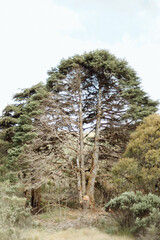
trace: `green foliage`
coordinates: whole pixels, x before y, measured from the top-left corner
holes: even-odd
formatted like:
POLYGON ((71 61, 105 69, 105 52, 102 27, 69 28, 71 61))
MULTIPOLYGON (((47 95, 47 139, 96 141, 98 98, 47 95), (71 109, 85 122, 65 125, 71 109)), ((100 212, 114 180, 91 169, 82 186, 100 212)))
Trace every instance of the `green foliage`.
MULTIPOLYGON (((61 84, 63 83, 63 79, 73 71, 78 68, 82 69, 82 88, 86 90, 86 94, 89 94, 88 99, 91 101, 87 105, 89 108, 90 104, 96 103, 96 96, 98 89, 98 85, 100 84, 102 88, 102 95, 103 97, 102 102, 105 102, 104 106, 102 108, 105 113, 107 109, 109 114, 114 112, 114 118, 121 109, 121 116, 124 119, 138 120, 142 119, 157 110, 157 101, 152 101, 140 87, 140 81, 136 75, 135 71, 129 67, 127 62, 123 60, 118 59, 107 51, 105 50, 97 50, 81 55, 76 55, 66 60, 62 60, 58 67, 51 70, 49 73, 50 76, 47 82, 47 86, 52 89, 56 89, 54 87, 59 85, 58 92, 61 88, 61 84), (110 106, 106 106, 106 99, 108 104, 110 106), (110 102, 112 102, 113 107, 112 108, 110 102), (122 113, 123 108, 125 110, 123 114, 122 113), (106 108, 109 107, 110 111, 106 108)), ((91 112, 88 117, 93 117, 94 109, 92 104, 91 112)))
POLYGON ((142 187, 142 185, 140 179, 138 168, 138 163, 135 159, 131 158, 121 158, 118 163, 114 165, 114 166, 112 169, 112 179, 114 183, 117 187, 117 191, 119 192, 123 192, 130 189, 134 190, 141 189, 142 187))
POLYGON ((6 164, 7 160, 8 150, 10 147, 11 146, 9 142, 4 139, 4 133, 0 133, 0 181, 3 181, 4 179, 4 177, 7 171, 6 164))
POLYGON ((133 189, 134 190, 139 189, 143 189, 143 191, 147 193, 150 192, 158 194, 160 189, 160 117, 157 113, 153 115, 151 115, 144 119, 143 123, 137 127, 136 131, 131 135, 131 138, 124 154, 124 158, 120 159, 120 161, 116 164, 112 170, 113 176, 114 176, 114 180, 118 185, 121 191, 129 189, 133 189))
POLYGON ((0 183, 0 239, 6 240, 10 240, 21 239, 20 237, 21 233, 21 229, 25 229, 27 227, 31 226, 31 220, 30 209, 25 207, 26 203, 26 199, 20 194, 22 192, 23 186, 19 184, 13 186, 8 182, 3 182, 5 183, 0 183))
POLYGON ((0 149, 1 157, 4 150, 6 144, 6 153, 5 151, 6 159, 4 163, 3 161, 3 165, 5 165, 8 170, 16 171, 20 169, 20 165, 18 157, 24 148, 26 143, 30 142, 31 140, 35 138, 36 134, 33 130, 33 126, 35 119, 37 115, 42 114, 40 107, 40 105, 43 100, 47 95, 47 92, 44 86, 40 83, 30 88, 26 89, 19 93, 14 95, 15 104, 6 107, 3 112, 3 115, 0 120, 0 126, 2 130, 1 132, 0 141, 3 142, 3 150, 1 146, 0 149))
POLYGON ((142 232, 144 233, 147 232, 148 228, 152 226, 153 224, 157 229, 158 227, 160 212, 160 197, 157 196, 153 194, 143 195, 141 192, 137 191, 136 193, 132 192, 127 192, 123 193, 119 196, 112 199, 106 204, 106 211, 109 211, 111 215, 117 222, 122 229, 128 229, 131 233, 138 234, 142 232))
POLYGON ((63 59, 57 67, 58 68, 52 68, 48 73, 50 77, 48 78, 47 85, 48 89, 53 89, 57 91, 61 91, 61 85, 66 76, 73 73, 77 69, 81 69, 82 73, 82 88, 86 90, 86 94, 87 94, 90 101, 87 106, 91 112, 87 117, 93 117, 94 110, 93 105, 90 110, 90 104, 96 104, 96 95, 98 90, 98 86, 100 83, 102 90, 102 103, 105 102, 104 106, 102 106, 104 113, 107 109, 109 115, 114 112, 114 117, 121 111, 121 116, 124 119, 129 119, 134 121, 141 120, 146 116, 155 112, 157 109, 158 101, 152 101, 147 95, 140 87, 140 80, 137 76, 135 71, 130 67, 126 61, 117 58, 105 50, 97 50, 81 55, 76 55, 65 60, 63 59), (106 99, 108 105, 106 105, 106 99), (122 114, 122 109, 124 110, 122 114))
POLYGON ((159 240, 160 234, 160 227, 159 229, 160 223, 160 212, 158 211, 156 210, 158 209, 154 209, 152 216, 152 223, 148 229, 147 230, 146 234, 143 236, 142 234, 140 238, 142 240, 151 240, 149 239, 155 240, 159 240))
POLYGON ((11 117, 5 117, 2 119, 0 119, 0 126, 5 128, 6 127, 10 124, 12 126, 14 126, 17 122, 17 120, 11 117))

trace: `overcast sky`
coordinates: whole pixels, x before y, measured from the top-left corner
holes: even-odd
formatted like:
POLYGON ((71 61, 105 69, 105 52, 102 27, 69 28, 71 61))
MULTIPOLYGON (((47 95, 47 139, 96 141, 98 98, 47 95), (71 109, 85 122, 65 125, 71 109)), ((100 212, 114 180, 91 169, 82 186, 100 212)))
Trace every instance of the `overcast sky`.
POLYGON ((160 99, 160 4, 160 0, 0 0, 0 77, 1 81, 0 92, 0 114, 6 105, 11 103, 12 96, 21 89, 29 87, 41 81, 46 83, 47 75, 47 71, 56 66, 62 58, 66 58, 77 53, 80 54, 90 50, 101 49, 106 49, 120 58, 124 58, 128 61, 130 66, 134 68, 141 79, 142 87, 149 95, 154 100, 160 99))

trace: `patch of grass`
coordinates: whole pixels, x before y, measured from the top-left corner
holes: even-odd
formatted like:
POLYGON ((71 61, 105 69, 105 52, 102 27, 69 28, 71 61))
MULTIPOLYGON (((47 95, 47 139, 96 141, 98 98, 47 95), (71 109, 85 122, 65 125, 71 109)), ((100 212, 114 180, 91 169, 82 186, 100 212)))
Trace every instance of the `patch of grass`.
MULTIPOLYGON (((44 231, 36 232, 38 231, 33 231, 31 234, 31 239, 35 240, 57 240, 96 240, 132 240, 134 239, 126 236, 114 236, 100 232, 99 230, 92 228, 87 228, 85 229, 70 229, 53 233, 54 234, 50 234, 44 231), (38 238, 36 239, 35 239, 35 235, 38 238)), ((29 240, 29 237, 28 239, 25 240, 29 240)))
POLYGON ((101 218, 97 224, 96 227, 102 232, 109 234, 117 234, 118 232, 118 228, 116 223, 112 221, 108 218, 109 219, 103 218, 101 218))
POLYGON ((134 236, 130 233, 129 229, 121 229, 115 220, 109 217, 103 217, 105 218, 100 218, 96 226, 101 232, 106 233, 111 235, 122 236, 120 237, 127 236, 132 238, 134 236))
POLYGON ((69 209, 64 207, 59 207, 57 208, 57 207, 55 208, 50 211, 44 212, 46 213, 42 213, 38 216, 43 220, 52 220, 50 219, 54 220, 57 219, 57 218, 62 220, 67 218, 68 216, 69 209))
POLYGON ((76 209, 76 211, 69 209, 71 208, 64 207, 60 207, 58 208, 52 208, 52 210, 50 211, 48 211, 44 213, 38 214, 40 215, 35 216, 35 219, 42 221, 51 221, 55 223, 58 223, 62 221, 73 220, 78 218, 80 214, 76 209))

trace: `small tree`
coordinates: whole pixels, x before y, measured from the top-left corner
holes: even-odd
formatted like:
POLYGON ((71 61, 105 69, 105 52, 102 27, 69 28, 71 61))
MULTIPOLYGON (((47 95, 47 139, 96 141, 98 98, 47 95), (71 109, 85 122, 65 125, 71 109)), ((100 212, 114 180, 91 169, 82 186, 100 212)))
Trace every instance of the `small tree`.
POLYGON ((137 189, 141 190, 146 193, 151 192, 160 195, 160 116, 157 114, 146 117, 141 125, 137 127, 136 131, 132 135, 129 143, 124 154, 124 158, 120 159, 120 161, 113 167, 112 171, 114 178, 115 182, 118 183, 118 187, 122 191, 129 189, 135 190, 137 189))

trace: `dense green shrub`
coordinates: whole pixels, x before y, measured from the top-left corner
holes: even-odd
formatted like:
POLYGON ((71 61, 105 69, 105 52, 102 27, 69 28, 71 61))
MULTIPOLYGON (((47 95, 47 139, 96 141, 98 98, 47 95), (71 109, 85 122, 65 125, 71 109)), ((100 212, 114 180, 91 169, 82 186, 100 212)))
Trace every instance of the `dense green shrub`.
POLYGON ((160 211, 157 211, 157 209, 154 209, 153 213, 151 214, 152 216, 152 223, 148 229, 147 230, 145 235, 141 235, 140 238, 140 240, 159 240, 160 238, 160 211))
POLYGON ((110 214, 116 221, 122 229, 129 229, 130 232, 136 234, 143 233, 147 232, 149 228, 153 225, 157 230, 160 222, 160 197, 157 196, 153 194, 143 195, 141 192, 137 191, 136 193, 132 192, 126 192, 115 198, 110 200, 106 205, 106 211, 110 212, 110 214))
POLYGON ((139 190, 143 189, 143 192, 147 194, 151 192, 152 194, 160 195, 160 183, 159 179, 160 173, 160 114, 153 114, 143 119, 143 123, 142 123, 137 127, 136 131, 131 134, 130 140, 126 148, 126 150, 122 157, 119 161, 112 169, 112 178, 117 188, 118 192, 132 191, 139 190))
POLYGON ((31 221, 30 209, 25 207, 26 203, 26 199, 22 197, 22 185, 18 184, 14 186, 11 186, 8 181, 3 183, 0 183, 0 239, 7 240, 12 240, 21 239, 21 231, 22 229, 27 227, 30 225, 31 221))

